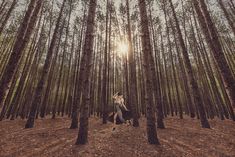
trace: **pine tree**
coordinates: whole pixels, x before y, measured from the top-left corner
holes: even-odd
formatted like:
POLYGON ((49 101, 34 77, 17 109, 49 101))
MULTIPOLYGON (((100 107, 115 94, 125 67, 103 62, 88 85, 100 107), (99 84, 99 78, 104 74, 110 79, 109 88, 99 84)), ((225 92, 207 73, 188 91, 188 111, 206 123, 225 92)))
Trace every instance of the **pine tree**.
POLYGON ((144 62, 144 68, 146 77, 145 80, 147 96, 146 102, 147 114, 146 112, 147 120, 147 130, 148 142, 151 144, 160 144, 157 136, 156 125, 155 123, 156 121, 154 109, 153 100, 153 87, 152 76, 155 71, 153 67, 153 65, 150 65, 150 61, 152 56, 152 48, 150 38, 148 17, 147 14, 146 4, 145 0, 138 0, 140 12, 141 22, 142 43, 144 62))
POLYGON ((92 65, 92 56, 94 40, 94 35, 96 8, 97 4, 97 0, 90 0, 89 7, 87 22, 87 26, 85 35, 85 39, 83 53, 83 57, 87 58, 86 59, 86 63, 84 69, 85 71, 84 76, 85 74, 84 79, 81 83, 82 87, 82 98, 83 98, 81 106, 80 123, 77 141, 76 140, 76 144, 85 144, 87 143, 88 131, 88 122, 89 110, 88 110, 90 103, 90 89, 89 91, 90 85, 90 80, 92 65))

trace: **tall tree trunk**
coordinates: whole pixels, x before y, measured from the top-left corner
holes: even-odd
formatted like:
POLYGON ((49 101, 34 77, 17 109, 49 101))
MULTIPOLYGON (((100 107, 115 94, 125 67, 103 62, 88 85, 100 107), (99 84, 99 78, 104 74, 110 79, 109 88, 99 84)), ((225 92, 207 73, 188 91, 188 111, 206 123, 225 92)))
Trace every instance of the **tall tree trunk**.
POLYGON ((58 32, 60 26, 60 22, 62 17, 65 4, 66 0, 63 0, 63 3, 60 10, 59 16, 57 20, 56 25, 52 39, 49 49, 47 53, 47 54, 44 66, 43 65, 42 73, 38 82, 37 81, 36 90, 34 94, 31 106, 30 111, 27 122, 26 123, 25 128, 32 128, 34 125, 34 121, 36 113, 37 110, 41 102, 43 89, 48 75, 48 71, 49 71, 53 54, 56 43, 57 42, 58 32))
POLYGON ((109 0, 107 0, 106 13, 106 28, 105 41, 104 60, 103 75, 102 92, 102 97, 103 113, 103 124, 106 124, 107 122, 108 112, 107 91, 107 74, 108 58, 108 27, 109 11, 109 4, 110 6, 109 0))
POLYGON ((37 21, 37 17, 43 2, 43 0, 31 0, 26 13, 23 20, 18 33, 17 38, 14 44, 13 50, 12 50, 10 58, 6 67, 3 73, 2 77, 0 81, 0 104, 2 104, 4 102, 5 96, 14 74, 17 68, 18 64, 26 46, 31 35, 34 29, 36 21, 37 21), (36 3, 36 7, 35 5, 36 3))
POLYGON ((0 7, 0 14, 1 16, 1 12, 4 8, 4 5, 8 3, 4 2, 7 0, 2 0, 0 7))
POLYGON ((127 19, 128 27, 127 25, 128 37, 128 42, 129 48, 128 50, 130 71, 130 78, 129 76, 130 82, 129 80, 130 86, 130 100, 129 104, 131 108, 131 110, 133 117, 133 125, 134 127, 138 127, 139 125, 137 113, 137 89, 136 84, 137 86, 136 69, 136 63, 135 61, 133 48, 132 41, 131 28, 130 19, 129 4, 129 0, 126 0, 127 12, 127 19))
POLYGON ((220 71, 220 73, 223 79, 223 81, 226 87, 226 90, 229 96, 231 103, 235 108, 235 80, 233 77, 232 71, 230 69, 225 57, 221 44, 219 40, 218 33, 210 15, 204 0, 193 0, 194 7, 197 13, 199 22, 201 26, 203 32, 205 36, 209 46, 211 49, 213 53, 214 59, 215 59, 220 71))
POLYGON ((149 22, 147 14, 146 4, 145 0, 138 0, 139 4, 141 23, 142 43, 144 62, 145 66, 144 64, 146 78, 145 79, 147 96, 146 100, 147 112, 147 130, 148 142, 151 144, 156 144, 156 145, 160 144, 157 136, 156 125, 156 119, 154 110, 153 99, 153 92, 154 92, 153 88, 153 84, 152 80, 155 69, 150 64, 151 57, 153 57, 152 54, 152 48, 150 38, 149 26, 149 22))
MULTIPOLYGON (((155 35, 155 30, 153 24, 152 13, 151 8, 149 9, 150 13, 150 23, 153 36, 153 45, 155 52, 155 69, 155 73, 153 74, 154 80, 152 80, 154 83, 155 96, 156 102, 155 100, 157 111, 157 127, 162 129, 166 128, 165 127, 163 120, 164 117, 163 112, 162 95, 161 91, 160 78, 160 71, 158 69, 159 61, 159 57, 157 57, 159 52, 157 45, 157 39, 155 35)), ((154 64, 154 60, 152 58, 152 64, 154 64)))
POLYGON ((19 0, 13 0, 13 1, 4 19, 0 27, 0 35, 1 35, 3 30, 6 25, 9 18, 16 5, 18 1, 19 0))
POLYGON ((71 122, 70 129, 73 129, 78 128, 78 108, 80 103, 81 95, 82 86, 79 85, 81 81, 82 82, 84 75, 84 67, 86 62, 86 58, 83 56, 81 57, 81 52, 83 40, 84 28, 85 27, 86 13, 87 9, 86 8, 86 3, 85 5, 83 17, 83 23, 81 28, 79 44, 78 49, 76 53, 78 53, 77 65, 75 65, 77 69, 76 71, 75 82, 74 99, 74 100, 72 104, 72 117, 71 115, 72 120, 71 122), (81 62, 80 59, 80 57, 81 58, 81 62))
POLYGON ((173 5, 172 0, 169 0, 170 6, 172 10, 173 16, 175 20, 176 28, 178 35, 179 40, 181 49, 183 54, 184 60, 188 75, 189 79, 193 94, 195 104, 197 105, 199 112, 200 116, 201 124, 203 128, 210 128, 210 126, 208 120, 207 120, 205 111, 202 100, 200 96, 200 94, 199 90, 198 85, 193 75, 193 71, 191 63, 189 57, 188 52, 185 45, 182 34, 180 28, 178 20, 176 14, 175 9, 173 5))
POLYGON ((229 13, 226 8, 225 9, 224 2, 221 0, 217 0, 220 6, 223 11, 226 18, 228 22, 228 23, 230 26, 235 36, 235 24, 232 20, 229 15, 229 13))
POLYGON ((83 96, 82 94, 83 100, 81 106, 80 123, 78 135, 77 139, 76 144, 85 144, 87 143, 88 131, 88 122, 89 110, 88 110, 90 103, 90 90, 89 92, 90 84, 90 78, 92 66, 92 55, 93 47, 94 35, 93 35, 95 31, 94 32, 95 24, 95 16, 96 12, 97 0, 90 0, 88 15, 87 23, 87 27, 85 36, 85 40, 83 52, 83 57, 87 58, 86 59, 86 63, 85 67, 83 67, 85 72, 84 75, 84 79, 81 83, 81 84, 83 91, 82 90, 83 96))

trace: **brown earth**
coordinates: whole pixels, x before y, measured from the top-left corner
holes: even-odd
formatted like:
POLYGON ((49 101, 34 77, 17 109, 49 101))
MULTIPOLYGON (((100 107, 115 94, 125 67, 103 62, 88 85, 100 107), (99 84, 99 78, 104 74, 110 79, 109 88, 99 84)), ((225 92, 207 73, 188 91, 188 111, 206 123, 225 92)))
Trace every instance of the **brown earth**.
POLYGON ((67 129, 70 123, 70 118, 58 118, 53 120, 49 118, 44 120, 40 119, 36 120, 35 127, 32 129, 24 129, 25 120, 19 120, 11 121, 7 120, 0 122, 0 157, 172 157, 176 156, 181 157, 185 156, 192 157, 201 157, 205 156, 214 157, 235 157, 235 122, 228 120, 223 121, 219 120, 210 120, 210 123, 213 129, 202 129, 198 120, 187 118, 181 120, 177 118, 169 118, 165 119, 166 129, 158 129, 158 134, 161 144, 160 146, 148 145, 146 135, 145 118, 140 120, 141 128, 134 128, 130 126, 122 125, 117 126, 116 130, 112 132, 112 123, 103 126, 98 118, 90 118, 89 135, 89 142, 87 145, 81 146, 74 145, 78 130, 67 129))

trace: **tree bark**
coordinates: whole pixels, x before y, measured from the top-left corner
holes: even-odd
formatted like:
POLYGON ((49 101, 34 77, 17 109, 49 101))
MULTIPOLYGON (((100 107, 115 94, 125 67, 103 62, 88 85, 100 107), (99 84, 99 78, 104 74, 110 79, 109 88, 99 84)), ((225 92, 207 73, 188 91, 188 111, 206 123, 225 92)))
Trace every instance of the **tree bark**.
POLYGON ((105 41, 104 60, 103 75, 102 92, 102 97, 103 113, 103 124, 106 124, 107 122, 108 112, 107 89, 107 74, 108 58, 108 27, 109 11, 110 11, 109 8, 109 0, 107 0, 106 13, 106 28, 105 41))
POLYGON ((173 0, 169 0, 170 6, 172 10, 173 16, 175 21, 177 33, 178 33, 178 37, 180 44, 181 49, 183 54, 184 60, 188 75, 189 79, 193 94, 194 100, 198 108, 200 116, 201 124, 203 128, 210 128, 210 126, 208 120, 207 120, 205 111, 202 100, 200 96, 200 94, 199 90, 198 85, 193 75, 193 71, 191 63, 189 57, 188 52, 185 45, 182 34, 180 28, 178 20, 176 14, 172 1, 173 0))
POLYGON ((197 13, 199 22, 203 32, 206 38, 208 44, 213 53, 212 52, 214 59, 215 59, 220 71, 220 73, 223 79, 224 85, 225 83, 226 90, 230 99, 231 103, 235 108, 235 80, 233 77, 232 73, 226 60, 225 55, 222 48, 221 44, 219 40, 218 33, 214 24, 209 13, 206 5, 204 0, 200 0, 200 2, 199 4, 199 0, 193 0, 194 7, 197 13))
POLYGON ((235 24, 230 17, 228 12, 224 5, 224 2, 221 0, 217 0, 220 6, 223 11, 226 18, 228 22, 228 23, 230 26, 235 36, 235 24))
POLYGON ((154 92, 152 79, 155 71, 154 67, 151 67, 150 62, 152 55, 152 48, 150 39, 149 26, 149 22, 147 14, 146 4, 145 0, 138 0, 139 4, 141 23, 142 43, 144 62, 145 66, 144 64, 146 78, 145 79, 147 96, 146 100, 147 112, 147 131, 148 141, 150 144, 154 144, 158 145, 160 144, 157 136, 156 125, 156 119, 154 110, 153 99, 153 92, 154 92))
POLYGON ((97 4, 97 0, 90 0, 88 15, 87 23, 87 27, 85 36, 85 40, 83 52, 83 57, 87 58, 86 59, 86 64, 84 68, 85 73, 83 74, 85 75, 83 80, 81 83, 81 84, 83 91, 82 90, 83 96, 82 94, 83 100, 81 106, 80 123, 78 135, 76 143, 77 145, 80 144, 85 144, 87 143, 88 131, 88 122, 89 110, 88 110, 90 103, 90 90, 89 92, 90 84, 90 79, 92 63, 92 55, 93 47, 95 22, 96 8, 97 4))
POLYGON ((9 18, 16 5, 18 1, 19 0, 13 0, 13 1, 4 19, 1 25, 0 30, 0 35, 1 35, 3 30, 6 25, 9 18))
POLYGON ((26 46, 31 35, 34 29, 38 14, 43 2, 43 0, 31 0, 26 13, 23 20, 18 33, 17 38, 14 44, 13 50, 12 51, 7 65, 3 73, 2 77, 0 81, 0 104, 2 104, 4 102, 5 96, 7 92, 9 86, 17 68, 18 64, 26 46), (36 3, 36 7, 35 5, 36 3))
POLYGON ((38 82, 37 82, 35 94, 34 94, 30 111, 27 122, 26 123, 25 128, 32 128, 34 125, 34 121, 37 109, 41 102, 43 89, 48 75, 48 71, 49 71, 53 54, 54 50, 54 48, 56 44, 58 33, 59 28, 61 19, 62 17, 63 11, 65 4, 66 0, 64 0, 60 10, 59 16, 57 20, 56 25, 52 39, 48 52, 46 58, 45 63, 43 67, 42 73, 38 82))
POLYGON ((136 71, 136 63, 134 57, 133 47, 132 42, 131 28, 130 19, 129 4, 129 0, 126 0, 127 12, 127 20, 128 42, 129 47, 128 52, 129 60, 130 78, 129 76, 130 82, 130 100, 129 104, 131 108, 131 110, 133 117, 133 126, 135 127, 139 127, 139 125, 137 113, 137 89, 136 84, 137 86, 136 71))

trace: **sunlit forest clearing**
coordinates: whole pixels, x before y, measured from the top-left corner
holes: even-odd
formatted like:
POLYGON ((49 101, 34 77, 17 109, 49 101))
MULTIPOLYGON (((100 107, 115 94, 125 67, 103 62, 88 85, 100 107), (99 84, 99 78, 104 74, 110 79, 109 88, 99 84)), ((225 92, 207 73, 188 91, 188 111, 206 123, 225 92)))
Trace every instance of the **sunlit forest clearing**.
POLYGON ((101 0, 0 0, 0 157, 29 157, 33 156, 78 157, 174 157, 190 156, 188 157, 230 157, 235 156, 235 17, 235 0, 101 0))

